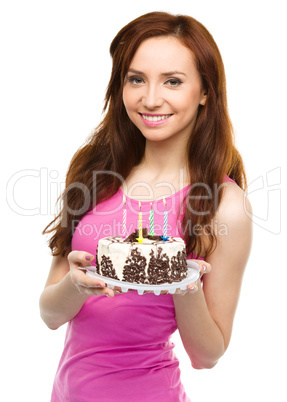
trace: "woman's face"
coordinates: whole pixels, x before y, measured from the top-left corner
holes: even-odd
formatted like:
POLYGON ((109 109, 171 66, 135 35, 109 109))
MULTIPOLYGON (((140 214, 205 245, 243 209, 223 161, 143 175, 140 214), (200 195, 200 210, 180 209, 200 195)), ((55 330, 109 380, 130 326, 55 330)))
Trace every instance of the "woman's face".
POLYGON ((186 142, 193 128, 197 114, 198 106, 205 104, 206 96, 202 87, 201 78, 195 64, 193 53, 177 39, 172 37, 157 37, 145 40, 138 48, 131 62, 125 81, 123 92, 123 101, 128 115, 131 120, 138 128, 147 140, 154 141, 163 141, 173 138, 181 139, 186 142))

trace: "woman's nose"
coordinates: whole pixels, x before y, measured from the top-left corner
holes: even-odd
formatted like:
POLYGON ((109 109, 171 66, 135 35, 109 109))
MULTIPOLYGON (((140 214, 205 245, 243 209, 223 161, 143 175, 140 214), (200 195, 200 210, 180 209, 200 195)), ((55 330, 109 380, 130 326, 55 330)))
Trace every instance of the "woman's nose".
POLYGON ((149 86, 145 88, 145 92, 142 97, 142 103, 147 109, 151 109, 158 108, 162 105, 164 101, 161 95, 160 90, 160 89, 155 86, 149 86))

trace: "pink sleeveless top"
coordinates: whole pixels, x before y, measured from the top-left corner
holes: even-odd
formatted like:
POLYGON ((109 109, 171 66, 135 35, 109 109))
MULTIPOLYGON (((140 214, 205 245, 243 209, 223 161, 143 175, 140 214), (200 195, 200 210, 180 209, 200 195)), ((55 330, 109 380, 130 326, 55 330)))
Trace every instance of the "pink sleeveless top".
MULTIPOLYGON (((172 295, 138 294, 134 291, 123 294, 116 294, 112 299, 105 296, 91 296, 84 304, 81 310, 68 324, 64 348, 55 377, 51 402, 92 402, 96 401, 111 402, 145 402, 149 401, 164 402, 186 402, 190 401, 184 390, 180 377, 179 362, 173 351, 174 346, 170 339, 177 327, 172 295)), ((72 240, 72 249, 86 251, 95 255, 98 241, 102 237, 122 234, 123 193, 120 189, 114 196, 96 206, 93 211, 86 214, 78 224, 72 240)), ((167 236, 179 236, 177 216, 181 203, 189 188, 188 186, 175 194, 165 198, 168 214, 167 236)), ((127 232, 132 233, 138 226, 139 202, 127 197, 127 232)), ((164 209, 163 199, 153 202, 154 216, 154 229, 156 234, 163 233, 164 209)), ((143 218, 143 227, 149 228, 150 201, 140 201, 143 218)))

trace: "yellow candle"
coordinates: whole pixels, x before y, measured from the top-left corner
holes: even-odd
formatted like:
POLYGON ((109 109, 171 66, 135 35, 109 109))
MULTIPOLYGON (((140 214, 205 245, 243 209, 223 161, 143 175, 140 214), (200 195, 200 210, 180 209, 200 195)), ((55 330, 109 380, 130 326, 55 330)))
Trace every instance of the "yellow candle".
POLYGON ((139 216, 139 237, 137 239, 139 243, 142 243, 143 238, 142 233, 142 215, 141 208, 141 204, 139 201, 139 209, 140 207, 139 216))

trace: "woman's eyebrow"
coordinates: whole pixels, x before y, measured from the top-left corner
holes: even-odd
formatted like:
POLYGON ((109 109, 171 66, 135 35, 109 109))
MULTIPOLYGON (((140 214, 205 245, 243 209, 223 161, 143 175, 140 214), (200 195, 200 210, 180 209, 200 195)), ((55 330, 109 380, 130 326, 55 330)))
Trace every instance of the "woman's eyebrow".
POLYGON ((165 73, 160 74, 164 76, 177 75, 182 75, 186 76, 186 75, 185 73, 174 70, 174 71, 167 72, 165 73))
MULTIPOLYGON (((180 75, 182 75, 186 76, 186 74, 185 73, 174 70, 175 71, 164 72, 166 73, 161 73, 162 76, 180 75)), ((144 77, 145 73, 144 72, 130 68, 128 71, 129 72, 136 74, 143 75, 144 77)))
POLYGON ((129 68, 128 72, 130 72, 136 74, 145 75, 144 72, 130 68, 129 68))

